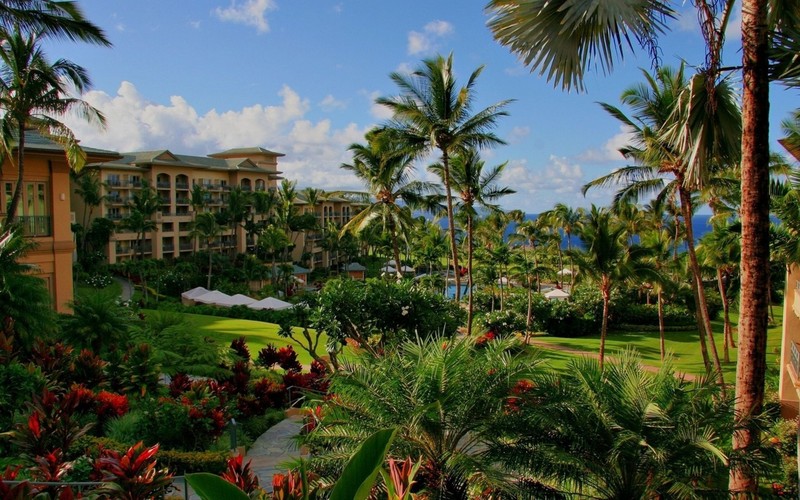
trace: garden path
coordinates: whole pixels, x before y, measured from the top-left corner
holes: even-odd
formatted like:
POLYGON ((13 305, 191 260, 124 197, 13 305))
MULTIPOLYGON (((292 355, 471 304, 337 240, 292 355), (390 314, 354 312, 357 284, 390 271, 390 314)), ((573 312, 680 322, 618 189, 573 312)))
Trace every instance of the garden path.
POLYGON ((131 299, 134 291, 132 283, 129 280, 116 276, 113 279, 120 284, 121 288, 121 292, 120 297, 123 302, 131 299))
POLYGON ((272 492, 272 478, 275 473, 286 472, 286 468, 279 466, 283 463, 301 457, 301 452, 292 438, 300 433, 303 423, 303 417, 299 415, 292 415, 270 428, 256 440, 246 454, 245 463, 251 460, 251 468, 258 477, 261 485, 268 492, 272 492))

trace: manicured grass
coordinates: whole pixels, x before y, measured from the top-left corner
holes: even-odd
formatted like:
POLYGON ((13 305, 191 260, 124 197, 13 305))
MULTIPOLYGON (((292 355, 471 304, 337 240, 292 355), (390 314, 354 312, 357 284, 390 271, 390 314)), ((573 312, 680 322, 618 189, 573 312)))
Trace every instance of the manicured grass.
MULTIPOLYGON (((277 349, 291 343, 298 355, 298 359, 302 365, 310 365, 312 359, 310 355, 291 340, 278 335, 279 326, 275 324, 256 321, 236 319, 193 314, 183 314, 197 329, 197 333, 215 339, 220 345, 229 346, 231 341, 241 336, 245 337, 252 357, 256 358, 259 351, 267 345, 272 343, 277 349)), ((324 356, 326 339, 323 335, 318 353, 324 356)), ((145 314, 156 311, 143 310, 145 314)))
MULTIPOLYGON (((665 332, 666 351, 673 355, 673 364, 677 371, 699 375, 705 373, 700 349, 697 330, 682 332, 665 332)), ((659 335, 657 331, 651 332, 620 332, 610 331, 606 340, 606 350, 609 355, 631 348, 639 352, 645 365, 660 366, 659 335)), ((595 336, 575 338, 552 337, 547 335, 535 337, 537 340, 551 344, 594 353, 599 352, 600 339, 599 334, 595 336)), ((775 324, 770 327, 768 333, 768 365, 774 365, 779 362, 781 340, 783 307, 774 306, 775 324)), ((735 382, 735 374, 737 353, 736 349, 730 349, 730 363, 723 362, 723 320, 712 321, 716 342, 726 381, 735 382)), ((543 349, 542 356, 553 368, 563 369, 568 361, 574 354, 543 349)), ((738 314, 731 314, 731 320, 735 330, 738 314)), ((734 329, 734 341, 738 339, 734 329)))
POLYGON ((98 289, 87 285, 81 284, 77 284, 75 287, 74 294, 77 296, 85 294, 89 294, 101 292, 116 296, 120 296, 122 291, 121 286, 117 281, 113 281, 110 285, 102 289, 98 289))

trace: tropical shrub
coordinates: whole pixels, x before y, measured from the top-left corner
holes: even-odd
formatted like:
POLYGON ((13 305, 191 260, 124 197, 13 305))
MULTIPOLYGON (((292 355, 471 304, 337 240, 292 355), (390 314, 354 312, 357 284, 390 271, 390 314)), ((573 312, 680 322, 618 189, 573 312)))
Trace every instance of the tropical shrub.
POLYGON ((155 445, 149 448, 144 448, 143 443, 139 442, 124 453, 120 453, 113 450, 103 450, 100 457, 96 460, 94 478, 113 484, 102 487, 98 492, 115 496, 120 492, 124 492, 124 498, 132 499, 161 497, 170 490, 173 475, 165 468, 158 468, 156 456, 159 446, 155 445))
POLYGON ((479 326, 483 331, 492 333, 495 338, 506 338, 517 332, 525 332, 525 317, 514 310, 510 309, 505 309, 488 313, 479 318, 479 326))
POLYGON ((258 365, 263 367, 267 369, 271 369, 280 359, 278 355, 278 352, 274 345, 269 344, 263 348, 259 351, 258 356, 255 362, 258 365))
POLYGON ((235 456, 229 458, 226 465, 226 469, 221 475, 222 478, 234 485, 246 493, 250 494, 260 490, 260 486, 258 476, 251 470, 251 460, 244 464, 244 457, 240 453, 235 456))
POLYGON ((233 352, 241 359, 245 361, 249 362, 251 358, 249 349, 246 342, 246 337, 242 336, 231 341, 230 347, 233 352))
POLYGON ((390 451, 391 456, 421 457, 423 464, 417 477, 421 485, 434 495, 447 493, 446 489, 460 478, 467 479, 472 494, 478 494, 487 487, 498 488, 514 497, 514 487, 497 479, 502 476, 494 460, 485 460, 489 453, 503 443, 496 438, 498 428, 496 424, 504 420, 508 410, 506 403, 518 383, 533 376, 537 360, 511 353, 517 343, 512 340, 500 340, 488 343, 485 348, 475 349, 472 339, 447 339, 439 338, 399 343, 395 356, 362 355, 331 377, 331 392, 336 395, 315 403, 321 405, 321 419, 312 431, 301 437, 303 443, 312 449, 311 470, 324 476, 338 476, 344 461, 367 437, 378 429, 397 427, 397 437, 390 451))
POLYGON ((225 470, 227 460, 230 456, 230 450, 218 451, 185 451, 161 449, 158 454, 158 460, 165 467, 176 474, 182 475, 187 473, 204 472, 219 474, 225 470))
MULTIPOLYGON (((5 359, 0 365, 0 429, 9 429, 12 425, 14 416, 20 409, 24 408, 26 402, 31 400, 33 394, 40 393, 45 384, 45 379, 40 369, 33 365, 25 365, 15 360, 5 359)), ((0 450, 2 450, 2 441, 0 441, 0 450)))
POLYGON ((274 409, 270 409, 265 411, 263 415, 254 415, 248 418, 244 419, 240 422, 243 432, 253 440, 255 440, 270 428, 281 421, 285 418, 285 412, 282 410, 274 409))

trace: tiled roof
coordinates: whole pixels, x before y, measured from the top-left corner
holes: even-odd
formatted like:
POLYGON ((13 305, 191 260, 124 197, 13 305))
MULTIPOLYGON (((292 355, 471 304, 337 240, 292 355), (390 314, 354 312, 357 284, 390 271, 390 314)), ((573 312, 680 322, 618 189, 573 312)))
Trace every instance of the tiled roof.
MULTIPOLYGON (((25 130, 25 150, 47 152, 64 152, 64 147, 60 144, 48 138, 43 136, 37 130, 25 130)), ((114 151, 106 150, 84 146, 81 147, 91 159, 98 158, 119 158, 120 154, 114 151)))

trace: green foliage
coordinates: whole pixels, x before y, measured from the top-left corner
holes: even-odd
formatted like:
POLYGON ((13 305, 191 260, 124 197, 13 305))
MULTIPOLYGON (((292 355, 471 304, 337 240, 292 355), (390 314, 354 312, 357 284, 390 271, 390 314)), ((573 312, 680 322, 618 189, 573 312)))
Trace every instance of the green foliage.
POLYGON ((172 471, 179 475, 201 472, 207 472, 215 474, 222 473, 225 469, 227 460, 230 456, 230 450, 212 451, 185 451, 163 449, 159 451, 158 458, 161 464, 167 467, 172 471))
POLYGON ((398 427, 398 434, 391 451, 392 456, 422 456, 427 473, 422 485, 436 492, 442 491, 444 478, 466 477, 478 492, 489 486, 499 486, 493 462, 484 460, 485 453, 495 444, 492 438, 498 421, 505 417, 507 400, 518 383, 531 377, 536 361, 510 353, 517 344, 509 339, 489 342, 483 349, 476 349, 469 338, 447 340, 440 338, 402 342, 391 356, 362 355, 331 378, 331 392, 337 396, 322 403, 321 421, 302 441, 313 449, 312 470, 335 476, 343 466, 343 457, 348 457, 374 431, 391 427, 398 427))
POLYGON ((347 337, 356 340, 363 346, 376 340, 379 345, 397 343, 416 336, 424 338, 432 336, 452 336, 463 322, 464 313, 458 305, 438 294, 420 289, 410 282, 399 282, 370 279, 365 282, 335 279, 328 282, 320 293, 313 326, 318 330, 324 331, 332 341, 343 342, 347 337))
POLYGON ((380 470, 387 453, 397 433, 396 427, 377 431, 363 442, 344 468, 331 493, 330 500, 365 500, 370 494, 374 482, 380 470))
POLYGON ((166 312, 156 312, 148 314, 143 324, 139 327, 132 330, 131 337, 133 341, 150 345, 153 349, 153 358, 155 362, 161 365, 163 372, 171 375, 180 372, 201 376, 221 376, 220 364, 223 360, 222 353, 223 348, 207 337, 199 335, 189 321, 181 314, 166 312))
POLYGON ((105 437, 119 443, 129 446, 134 444, 140 440, 141 436, 139 435, 140 423, 143 417, 142 413, 138 411, 131 411, 119 417, 111 419, 105 424, 105 437))
POLYGON ((206 473, 194 473, 186 475, 186 480, 196 494, 203 500, 227 499, 234 500, 249 500, 249 496, 234 485, 226 481, 217 475, 206 473))
POLYGON ((492 332, 496 338, 506 338, 517 332, 524 332, 526 324, 525 317, 514 310, 510 309, 506 309, 487 313, 480 318, 479 323, 485 332, 492 332))
POLYGON ((244 433, 253 440, 255 440, 270 428, 285 419, 285 414, 284 410, 274 409, 269 409, 262 415, 254 415, 240 421, 239 424, 244 433))
POLYGON ((13 422, 14 415, 25 406, 26 402, 31 400, 33 395, 41 392, 44 387, 45 379, 40 369, 32 365, 24 365, 16 361, 5 360, 0 365, 0 429, 9 429, 13 422))
POLYGON ((73 314, 63 316, 61 320, 61 335, 73 346, 79 348, 89 348, 95 353, 99 354, 107 350, 115 350, 119 348, 124 348, 124 341, 128 326, 132 319, 132 312, 118 303, 117 297, 108 292, 85 293, 76 297, 72 304, 73 314))

